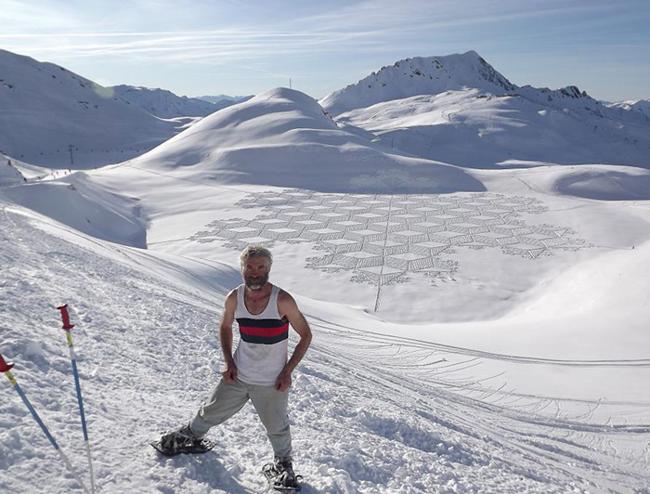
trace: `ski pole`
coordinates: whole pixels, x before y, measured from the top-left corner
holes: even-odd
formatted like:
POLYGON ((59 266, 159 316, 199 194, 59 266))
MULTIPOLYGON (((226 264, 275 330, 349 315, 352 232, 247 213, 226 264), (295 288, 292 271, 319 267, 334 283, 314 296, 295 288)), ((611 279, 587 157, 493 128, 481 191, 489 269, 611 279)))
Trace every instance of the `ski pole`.
POLYGON ((72 466, 68 458, 60 448, 56 441, 38 414, 17 382, 11 371, 14 366, 14 363, 7 363, 0 353, 0 372, 3 372, 10 382, 28 409, 32 416, 57 452, 65 465, 78 483, 79 483, 86 494, 90 494, 82 480, 72 466))
POLYGON ((93 494, 95 493, 95 481, 89 442, 82 395, 76 360, 76 355, 74 351, 73 340, 71 331, 74 326, 70 321, 67 304, 57 307, 60 312, 65 333, 70 354, 72 369, 74 377, 77 398, 84 440, 89 468, 91 483, 91 489, 93 494))

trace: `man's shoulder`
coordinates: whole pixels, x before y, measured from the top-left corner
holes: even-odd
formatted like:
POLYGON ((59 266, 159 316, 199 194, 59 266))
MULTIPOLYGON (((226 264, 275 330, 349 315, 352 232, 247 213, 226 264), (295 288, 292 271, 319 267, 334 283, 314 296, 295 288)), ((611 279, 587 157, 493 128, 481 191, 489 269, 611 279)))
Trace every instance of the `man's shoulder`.
POLYGON ((235 303, 236 305, 238 291, 241 285, 234 288, 227 294, 226 299, 226 303, 235 303))
POLYGON ((277 288, 278 292, 278 300, 286 300, 293 299, 293 297, 287 291, 276 285, 273 285, 277 288))
POLYGON ((228 297, 232 297, 236 296, 237 293, 241 286, 242 285, 240 285, 236 287, 232 289, 231 289, 227 296, 228 297))
POLYGON ((278 287, 278 294, 277 299, 278 307, 285 310, 293 306, 296 306, 296 302, 292 295, 288 292, 278 287))

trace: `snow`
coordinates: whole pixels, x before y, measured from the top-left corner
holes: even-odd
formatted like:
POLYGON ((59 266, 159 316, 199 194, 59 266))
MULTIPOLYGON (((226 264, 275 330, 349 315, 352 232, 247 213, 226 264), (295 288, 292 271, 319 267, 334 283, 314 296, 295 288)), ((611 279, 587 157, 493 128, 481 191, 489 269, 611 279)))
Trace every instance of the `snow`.
POLYGON ((221 108, 210 102, 195 98, 181 97, 177 96, 170 91, 165 90, 158 88, 154 89, 150 88, 125 85, 118 85, 110 88, 117 96, 131 104, 135 105, 141 108, 155 116, 162 118, 168 118, 192 116, 205 116, 221 108))
POLYGON ((486 168, 520 166, 513 161, 546 162, 562 164, 583 164, 604 163, 650 167, 650 122, 622 110, 612 111, 599 104, 575 107, 574 98, 546 100, 539 93, 530 90, 499 96, 483 93, 478 89, 469 88, 461 90, 390 100, 340 114, 336 119, 341 124, 360 127, 377 135, 379 142, 392 151, 400 150, 415 156, 466 166, 486 168))
POLYGON ((459 168, 382 152, 372 147, 368 141, 337 127, 315 100, 303 93, 287 88, 278 88, 261 94, 249 100, 212 114, 153 150, 131 161, 128 166, 149 170, 153 173, 170 173, 194 180, 208 179, 233 184, 251 184, 296 187, 316 187, 322 191, 355 191, 359 192, 408 191, 445 192, 463 190, 483 190, 478 182, 459 168))
POLYGON ((146 221, 141 216, 137 199, 123 197, 108 192, 95 184, 81 172, 61 179, 26 184, 21 187, 10 187, 5 190, 5 194, 17 204, 45 214, 52 218, 87 234, 101 239, 142 248, 146 247, 146 221))
POLYGON ((629 100, 627 101, 612 103, 606 106, 614 108, 620 108, 627 111, 635 111, 640 113, 646 117, 646 119, 650 119, 650 100, 629 100))
POLYGON ((247 100, 253 97, 253 95, 243 96, 231 96, 221 94, 223 95, 211 96, 209 95, 196 97, 196 99, 205 101, 213 104, 216 109, 221 109, 247 100))
POLYGON ((121 161, 140 154, 159 144, 176 133, 176 122, 162 120, 121 100, 110 90, 54 64, 38 62, 32 59, 0 49, 0 108, 0 151, 15 158, 33 164, 59 168, 85 169, 121 161))
POLYGON ((393 66, 385 67, 355 84, 329 94, 321 100, 322 106, 331 114, 336 115, 357 108, 370 106, 379 102, 404 98, 418 95, 439 93, 449 90, 457 90, 467 87, 478 87, 484 91, 496 94, 504 94, 517 88, 499 73, 473 50, 460 55, 456 54, 442 57, 416 57, 398 61, 393 66))
POLYGON ((561 193, 602 200, 613 200, 650 199, 650 172, 627 167, 623 170, 613 170, 605 168, 580 171, 563 178, 556 183, 556 188, 561 193))
POLYGON ((0 158, 1 165, 0 163, 0 186, 19 183, 25 180, 25 178, 17 168, 16 168, 11 159, 7 158, 5 155, 0 158))
MULTIPOLYGON (((218 444, 210 454, 161 459, 147 442, 190 419, 218 379, 223 361, 216 330, 225 295, 240 282, 238 251, 254 239, 269 246, 275 257, 270 279, 295 297, 315 333, 312 348, 295 372, 290 404, 296 470, 305 477, 304 493, 485 493, 647 492, 649 477, 650 392, 650 334, 647 330, 650 302, 650 186, 645 163, 612 162, 594 138, 580 160, 563 137, 568 117, 577 122, 586 114, 568 103, 569 114, 521 96, 484 97, 481 87, 456 88, 426 95, 399 95, 401 103, 383 100, 337 115, 339 125, 308 95, 285 88, 274 89, 205 117, 150 151, 111 166, 82 171, 50 169, 8 156, 0 161, 0 243, 2 310, 1 354, 15 364, 14 375, 84 479, 86 463, 66 345, 56 305, 69 304, 99 492, 259 493, 266 485, 259 469, 273 453, 251 405, 209 434, 218 444), (521 142, 516 156, 478 167, 462 125, 449 125, 447 108, 490 140, 496 135, 519 136, 526 118, 546 119, 544 139, 521 142), (386 145, 385 135, 416 122, 418 127, 449 126, 448 161, 427 159, 416 145, 410 153, 386 145)), ((0 407, 0 492, 81 492, 7 381, 0 407)), ((552 96, 583 102, 589 97, 568 89, 552 96)), ((479 62, 484 74, 466 71, 480 87, 491 72, 479 62)), ((639 156, 632 141, 620 145, 620 156, 639 156)), ((620 135, 634 136, 637 116, 631 116, 620 135)), ((498 152, 494 141, 482 150, 498 152)))
POLYGON ((342 125, 358 127, 377 136, 376 141, 388 149, 420 157, 459 165, 486 168, 506 166, 513 161, 546 162, 562 164, 586 164, 605 163, 649 167, 650 163, 650 121, 644 111, 643 100, 635 104, 605 105, 574 86, 554 90, 513 85, 475 52, 445 57, 414 58, 401 61, 320 100, 321 105, 342 125))

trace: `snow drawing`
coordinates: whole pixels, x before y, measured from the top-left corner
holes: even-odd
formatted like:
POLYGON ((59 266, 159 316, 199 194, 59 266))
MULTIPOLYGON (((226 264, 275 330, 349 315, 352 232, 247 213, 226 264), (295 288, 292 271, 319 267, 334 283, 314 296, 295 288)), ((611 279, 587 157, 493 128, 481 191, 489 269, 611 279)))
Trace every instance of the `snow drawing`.
POLYGON ((500 249, 505 254, 534 259, 561 249, 575 250, 585 246, 584 241, 575 237, 575 232, 568 228, 546 224, 532 226, 521 219, 522 214, 540 214, 547 210, 538 199, 492 193, 478 193, 442 195, 369 195, 331 194, 291 189, 278 192, 270 191, 249 195, 236 204, 243 208, 260 208, 263 213, 251 219, 233 218, 213 221, 189 239, 201 242, 223 241, 237 250, 254 243, 268 245, 278 242, 312 242, 324 255, 307 259, 308 267, 329 271, 352 270, 352 281, 381 285, 406 282, 408 273, 424 275, 434 280, 442 275, 452 275, 459 267, 452 255, 460 248, 481 249, 491 247, 500 249))

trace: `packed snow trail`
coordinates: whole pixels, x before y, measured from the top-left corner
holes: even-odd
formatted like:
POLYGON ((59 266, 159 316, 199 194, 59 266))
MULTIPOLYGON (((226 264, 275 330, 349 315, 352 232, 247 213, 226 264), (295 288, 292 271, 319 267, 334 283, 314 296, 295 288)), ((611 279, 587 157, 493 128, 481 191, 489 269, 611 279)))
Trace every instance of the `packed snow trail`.
MULTIPOLYGON (((227 284, 236 282, 237 271, 217 264, 173 269, 171 259, 97 240, 17 208, 3 207, 0 251, 3 262, 3 337, 0 350, 17 364, 14 372, 77 467, 83 468, 84 458, 73 386, 65 346, 60 342, 58 314, 54 307, 62 302, 69 302, 76 333, 75 337, 99 492, 231 493, 260 492, 266 484, 258 469, 272 455, 261 425, 250 405, 209 435, 218 443, 212 454, 163 460, 147 444, 158 433, 189 419, 217 379, 221 360, 216 328, 227 284), (202 275, 221 288, 206 290, 202 275)), ((515 396, 511 404, 491 392, 498 388, 498 376, 482 384, 483 399, 472 390, 485 375, 478 372, 473 381, 467 377, 487 356, 443 347, 428 347, 408 339, 397 346, 391 338, 363 333, 324 318, 310 318, 315 335, 313 346, 295 376, 290 408, 294 431, 296 470, 305 477, 304 492, 354 493, 415 492, 514 492, 639 492, 648 482, 648 446, 641 454, 612 450, 613 438, 627 440, 633 448, 648 442, 648 425, 620 429, 592 422, 586 417, 549 416, 539 414, 543 397, 527 399, 515 396)), ((73 478, 68 476, 18 400, 11 397, 0 402, 2 422, 0 429, 0 490, 10 492, 80 492, 73 478)))

